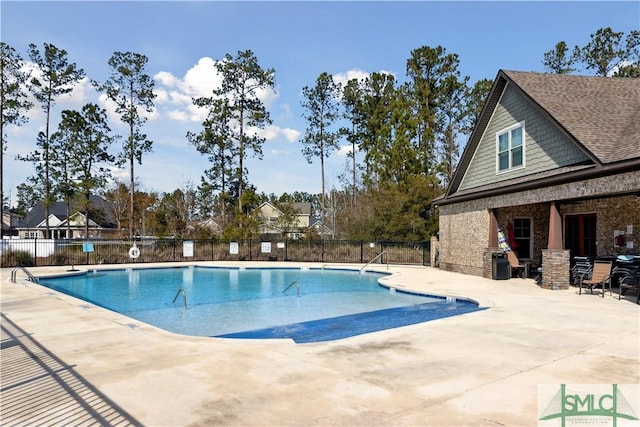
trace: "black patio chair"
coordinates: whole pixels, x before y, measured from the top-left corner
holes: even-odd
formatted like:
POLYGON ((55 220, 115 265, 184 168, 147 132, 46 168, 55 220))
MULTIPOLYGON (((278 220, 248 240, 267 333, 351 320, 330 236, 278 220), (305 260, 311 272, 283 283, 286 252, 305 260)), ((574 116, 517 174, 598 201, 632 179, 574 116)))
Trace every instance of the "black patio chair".
MULTIPOLYGON (((629 267, 624 267, 624 274, 619 280, 619 300, 625 292, 630 291, 635 292, 637 295, 636 304, 640 303, 640 266, 633 266, 629 267)), ((622 268, 618 271, 622 270, 622 268)))

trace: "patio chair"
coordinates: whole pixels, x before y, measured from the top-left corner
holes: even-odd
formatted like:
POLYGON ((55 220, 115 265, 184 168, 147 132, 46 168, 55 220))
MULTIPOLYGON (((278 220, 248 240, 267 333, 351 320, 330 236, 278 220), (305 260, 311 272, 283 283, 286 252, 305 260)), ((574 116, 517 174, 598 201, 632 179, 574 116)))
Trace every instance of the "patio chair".
POLYGON ((611 286, 611 276, 612 262, 608 261, 594 261, 593 268, 589 279, 587 275, 583 275, 580 281, 579 293, 580 295, 583 287, 591 289, 591 294, 593 294, 593 289, 599 286, 602 286, 602 297, 604 297, 605 291, 605 284, 608 283, 609 285, 610 294, 612 295, 611 286))
POLYGON ((631 268, 625 269, 624 275, 620 278, 619 283, 619 300, 621 297, 627 291, 631 291, 637 294, 636 304, 640 304, 640 266, 636 266, 631 268))
POLYGON ((511 271, 510 278, 514 271, 518 277, 522 278, 526 278, 526 266, 520 262, 515 252, 511 251, 507 251, 507 256, 511 271))
POLYGON ((579 286, 580 280, 586 275, 591 275, 592 265, 588 257, 576 256, 573 258, 574 264, 570 271, 571 281, 571 285, 575 286, 579 286))

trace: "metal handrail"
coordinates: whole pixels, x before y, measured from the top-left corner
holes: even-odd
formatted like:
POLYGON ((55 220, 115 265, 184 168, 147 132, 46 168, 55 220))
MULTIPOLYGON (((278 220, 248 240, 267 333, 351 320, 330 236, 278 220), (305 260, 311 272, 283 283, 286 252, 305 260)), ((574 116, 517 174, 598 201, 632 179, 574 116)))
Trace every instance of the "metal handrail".
POLYGON ((175 303, 176 300, 181 293, 182 295, 183 303, 184 309, 185 309, 189 308, 187 306, 186 293, 184 289, 182 288, 180 288, 176 294, 172 302, 173 303, 175 303))
POLYGON ((32 282, 39 283, 39 279, 36 277, 24 267, 22 266, 16 266, 12 271, 10 280, 15 283, 16 283, 17 273, 17 271, 21 270, 25 272, 28 277, 28 280, 32 282))
MULTIPOLYGON (((382 256, 382 255, 387 254, 387 251, 382 251, 363 266, 359 271, 360 273, 370 264, 374 261, 382 256)), ((387 261, 387 269, 389 268, 389 264, 387 261)))
POLYGON ((298 281, 292 281, 283 291, 283 293, 285 293, 294 285, 298 286, 297 287, 297 297, 300 297, 300 285, 298 281))

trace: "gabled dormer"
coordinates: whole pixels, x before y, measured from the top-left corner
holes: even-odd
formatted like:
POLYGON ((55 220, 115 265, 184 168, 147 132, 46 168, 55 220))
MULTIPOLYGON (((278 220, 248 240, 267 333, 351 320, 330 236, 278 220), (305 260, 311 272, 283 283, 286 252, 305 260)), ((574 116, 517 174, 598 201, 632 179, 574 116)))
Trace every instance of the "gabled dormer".
POLYGON ((483 110, 461 158, 444 199, 470 198, 525 189, 529 186, 537 186, 542 181, 570 182, 572 174, 600 174, 626 161, 640 158, 637 128, 629 125, 640 119, 640 111, 636 108, 637 100, 627 99, 636 95, 637 91, 629 90, 631 85, 640 85, 640 80, 506 71, 500 70, 495 80, 483 110))

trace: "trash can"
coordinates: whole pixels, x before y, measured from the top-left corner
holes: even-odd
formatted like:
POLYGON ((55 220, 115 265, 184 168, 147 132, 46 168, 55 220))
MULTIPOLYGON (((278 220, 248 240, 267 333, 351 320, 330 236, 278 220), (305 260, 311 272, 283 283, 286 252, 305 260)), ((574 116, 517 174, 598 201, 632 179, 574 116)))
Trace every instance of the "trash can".
POLYGON ((492 279, 497 280, 506 280, 510 279, 510 270, 508 261, 505 253, 492 253, 492 279))

